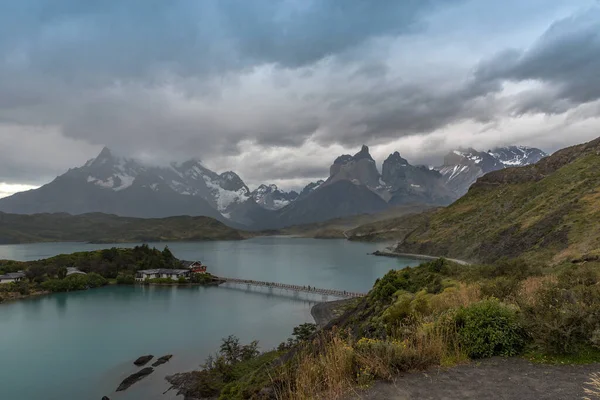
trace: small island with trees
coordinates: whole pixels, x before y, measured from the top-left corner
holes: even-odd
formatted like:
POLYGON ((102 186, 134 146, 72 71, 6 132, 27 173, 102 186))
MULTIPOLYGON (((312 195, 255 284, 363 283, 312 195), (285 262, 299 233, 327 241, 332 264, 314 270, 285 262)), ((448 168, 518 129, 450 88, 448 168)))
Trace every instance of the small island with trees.
POLYGON ((176 258, 166 245, 162 251, 144 244, 130 248, 113 248, 101 250, 58 255, 50 258, 27 262, 7 260, 0 260, 0 275, 19 272, 23 272, 24 278, 18 281, 0 284, 0 302, 48 293, 90 289, 111 284, 131 285, 137 284, 184 285, 201 285, 218 284, 223 281, 207 272, 205 268, 199 272, 197 268, 187 268, 186 273, 181 275, 176 279, 165 277, 135 279, 139 271, 152 270, 168 271, 185 269, 191 264, 176 258))

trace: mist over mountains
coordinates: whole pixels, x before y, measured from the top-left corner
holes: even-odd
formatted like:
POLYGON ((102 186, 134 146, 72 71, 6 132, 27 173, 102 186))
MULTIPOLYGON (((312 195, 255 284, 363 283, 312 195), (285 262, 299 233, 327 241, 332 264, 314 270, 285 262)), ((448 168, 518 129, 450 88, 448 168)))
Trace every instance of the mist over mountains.
POLYGON ((272 184, 261 184, 252 192, 238 174, 232 171, 217 173, 205 167, 199 159, 191 159, 180 163, 174 162, 167 166, 150 166, 129 158, 116 156, 106 147, 95 157, 80 167, 73 168, 40 188, 15 194, 0 200, 0 211, 21 214, 66 212, 72 214, 99 212, 131 217, 156 218, 178 215, 209 216, 233 226, 251 229, 267 229, 314 222, 352 215, 379 212, 393 205, 418 203, 436 205, 447 205, 466 193, 471 185, 481 176, 489 172, 509 167, 533 164, 547 155, 539 149, 517 146, 504 147, 482 152, 472 149, 457 149, 448 154, 440 167, 414 166, 396 151, 383 161, 381 173, 365 145, 354 155, 345 154, 334 159, 328 178, 310 183, 299 192, 285 191, 272 184))

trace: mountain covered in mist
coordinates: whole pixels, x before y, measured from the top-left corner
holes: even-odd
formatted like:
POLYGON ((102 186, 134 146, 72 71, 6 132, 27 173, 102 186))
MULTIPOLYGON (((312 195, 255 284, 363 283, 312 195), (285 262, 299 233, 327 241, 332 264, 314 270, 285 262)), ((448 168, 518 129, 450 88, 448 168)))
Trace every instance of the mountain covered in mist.
POLYGON ((508 167, 526 165, 537 162, 546 155, 541 150, 514 146, 479 152, 473 149, 452 151, 444 160, 444 165, 438 168, 412 165, 396 151, 384 161, 380 172, 366 145, 355 155, 342 155, 334 159, 328 179, 312 182, 300 191, 285 191, 272 184, 263 184, 251 191, 238 174, 232 171, 217 173, 207 168, 197 158, 164 166, 151 166, 129 158, 116 156, 107 147, 81 167, 73 168, 40 188, 16 194, 0 200, 0 211, 19 214, 66 212, 72 214, 99 212, 131 217, 158 218, 180 215, 208 216, 236 227, 267 229, 314 222, 345 216, 377 212, 397 204, 420 204, 447 205, 463 195, 477 178, 488 172, 508 167))

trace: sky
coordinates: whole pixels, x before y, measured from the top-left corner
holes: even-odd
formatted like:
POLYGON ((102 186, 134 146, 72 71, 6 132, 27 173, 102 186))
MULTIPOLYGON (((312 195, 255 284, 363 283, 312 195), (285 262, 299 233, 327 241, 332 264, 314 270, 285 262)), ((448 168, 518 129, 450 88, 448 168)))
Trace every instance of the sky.
POLYGON ((600 2, 596 0, 377 0, 103 0, 7 0, 0 3, 0 197, 40 185, 96 156, 105 145, 119 154, 154 164, 197 158, 214 171, 234 170, 252 188, 261 183, 274 183, 285 189, 296 189, 313 180, 327 177, 330 163, 340 154, 356 152, 366 143, 379 164, 395 150, 414 164, 439 165, 451 148, 472 147, 482 150, 509 144, 534 146, 550 152, 600 136, 600 2))

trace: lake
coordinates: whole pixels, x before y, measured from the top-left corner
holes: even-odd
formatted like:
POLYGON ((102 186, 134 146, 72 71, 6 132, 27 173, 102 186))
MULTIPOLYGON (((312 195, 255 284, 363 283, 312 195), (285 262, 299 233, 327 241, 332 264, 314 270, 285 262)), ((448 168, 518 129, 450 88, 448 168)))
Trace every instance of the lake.
MULTIPOLYGON (((0 398, 10 400, 100 399, 104 395, 116 400, 159 399, 175 399, 174 393, 161 394, 169 388, 163 376, 197 368, 218 346, 222 337, 235 333, 244 343, 258 338, 262 350, 271 349, 291 335, 293 327, 304 322, 313 322, 309 309, 315 304, 326 299, 318 295, 288 293, 284 291, 241 287, 145 287, 111 286, 93 290, 49 295, 0 305, 0 398), (174 354, 172 361, 156 368, 154 373, 124 392, 114 393, 121 380, 138 369, 132 365, 134 359, 143 354, 163 355, 174 354)), ((276 237, 267 237, 241 241, 230 241, 168 244, 174 255, 181 259, 203 261, 214 275, 364 292, 368 291, 375 280, 390 270, 418 264, 418 260, 377 257, 368 255, 382 245, 349 242, 342 240, 323 240, 276 237)), ((33 260, 60 254, 112 247, 128 247, 136 244, 39 243, 0 246, 0 259, 33 260)), ((165 243, 149 243, 161 249, 165 243)))

